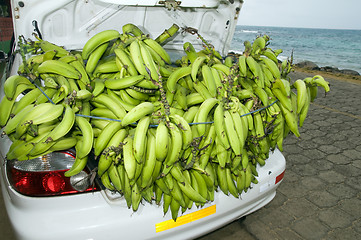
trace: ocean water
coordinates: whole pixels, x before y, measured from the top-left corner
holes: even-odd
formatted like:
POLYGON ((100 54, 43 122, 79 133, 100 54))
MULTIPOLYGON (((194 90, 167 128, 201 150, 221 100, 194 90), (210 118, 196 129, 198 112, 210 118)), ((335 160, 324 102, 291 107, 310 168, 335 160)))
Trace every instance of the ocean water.
POLYGON ((271 40, 269 46, 272 49, 282 49, 283 53, 279 55, 280 61, 291 57, 292 50, 294 63, 297 63, 306 60, 316 63, 319 67, 328 66, 336 67, 340 69, 351 69, 357 71, 361 74, 361 30, 345 30, 323 29, 299 28, 270 27, 252 26, 246 26, 241 25, 237 26, 231 46, 231 50, 236 51, 244 51, 243 41, 247 40, 252 42, 257 36, 265 34, 269 35, 271 40))

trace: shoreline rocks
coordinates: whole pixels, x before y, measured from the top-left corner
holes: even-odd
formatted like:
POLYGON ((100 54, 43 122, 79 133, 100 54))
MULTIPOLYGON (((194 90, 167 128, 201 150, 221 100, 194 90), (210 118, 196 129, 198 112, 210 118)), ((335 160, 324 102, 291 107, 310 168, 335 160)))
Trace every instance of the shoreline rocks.
POLYGON ((328 66, 320 67, 315 63, 311 61, 302 61, 300 62, 295 64, 296 67, 302 68, 310 70, 315 70, 322 71, 330 73, 339 73, 343 74, 356 76, 360 76, 360 73, 354 70, 348 69, 339 69, 336 67, 328 66))

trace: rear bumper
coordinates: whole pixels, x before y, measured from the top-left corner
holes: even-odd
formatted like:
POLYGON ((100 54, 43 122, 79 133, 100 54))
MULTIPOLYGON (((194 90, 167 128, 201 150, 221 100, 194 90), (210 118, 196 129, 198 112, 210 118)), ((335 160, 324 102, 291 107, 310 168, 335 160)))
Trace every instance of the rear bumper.
POLYGON ((277 177, 284 173, 286 162, 282 154, 278 150, 271 154, 264 167, 258 167, 258 184, 253 184, 251 189, 241 195, 241 199, 237 199, 232 196, 226 196, 221 192, 215 193, 215 201, 207 204, 202 208, 197 209, 195 206, 184 213, 182 217, 178 218, 179 223, 174 224, 169 211, 164 217, 162 207, 147 203, 141 204, 136 213, 126 207, 125 200, 121 198, 113 199, 108 197, 105 191, 57 197, 35 198, 23 196, 12 189, 7 182, 2 164, 2 189, 5 205, 16 235, 20 239, 114 239, 122 237, 134 239, 190 239, 203 235, 257 210, 269 203, 275 196, 277 188, 281 181, 277 181, 277 177))

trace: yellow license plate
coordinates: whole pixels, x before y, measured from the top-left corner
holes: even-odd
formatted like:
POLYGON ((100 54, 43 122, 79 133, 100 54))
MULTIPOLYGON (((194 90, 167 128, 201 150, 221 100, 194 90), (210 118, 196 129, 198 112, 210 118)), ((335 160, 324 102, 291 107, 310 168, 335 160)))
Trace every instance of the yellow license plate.
POLYGON ((215 213, 216 211, 216 205, 212 205, 212 206, 199 210, 195 212, 191 213, 178 217, 176 221, 173 220, 173 219, 165 221, 158 223, 155 225, 157 233, 186 224, 197 220, 206 217, 215 213))

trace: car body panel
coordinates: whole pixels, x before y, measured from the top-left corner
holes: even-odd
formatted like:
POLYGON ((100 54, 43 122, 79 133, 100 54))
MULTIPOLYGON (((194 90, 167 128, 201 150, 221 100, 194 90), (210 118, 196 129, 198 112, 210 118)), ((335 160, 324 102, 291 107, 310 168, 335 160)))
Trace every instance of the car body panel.
MULTIPOLYGON (((15 191, 10 185, 6 176, 5 156, 11 143, 7 137, 3 137, 0 141, 0 154, 1 184, 4 201, 9 218, 18 239, 70 239, 118 239, 122 238, 141 239, 192 239, 210 232, 235 220, 256 211, 266 205, 274 198, 277 188, 281 181, 275 180, 283 176, 286 166, 286 160, 280 151, 276 150, 272 153, 264 166, 257 168, 258 173, 257 184, 252 183, 251 188, 238 199, 225 195, 219 190, 215 194, 215 201, 206 204, 201 208, 194 207, 178 217, 179 223, 174 224, 170 212, 164 215, 162 207, 142 201, 137 212, 127 208, 126 203, 122 196, 106 190, 70 195, 50 197, 33 197, 25 196, 15 191)), ((98 32, 108 29, 112 26, 121 31, 121 26, 129 22, 134 23, 152 37, 156 37, 174 22, 183 27, 193 27, 219 51, 223 56, 227 54, 234 31, 241 5, 241 1, 220 1, 208 0, 199 8, 184 7, 176 11, 166 9, 153 1, 149 2, 138 0, 139 6, 122 6, 116 0, 90 1, 82 1, 60 0, 47 4, 42 0, 26 1, 24 7, 19 7, 17 1, 12 1, 14 21, 15 39, 21 34, 30 39, 34 30, 33 19, 37 22, 39 29, 45 40, 61 45, 68 49, 81 49, 86 39, 98 32)), ((179 34, 164 45, 165 49, 173 54, 173 60, 183 52, 183 43, 190 40, 197 50, 202 49, 203 43, 195 36, 180 30, 179 34)), ((21 62, 17 54, 10 74, 16 74, 17 68, 21 62)), ((191 1, 184 1, 188 6, 192 6, 191 1)), ((2 88, 0 98, 4 95, 2 88)), ((5 78, 1 82, 1 87, 5 78)))
POLYGON ((5 176, 5 169, 2 163, 2 190, 5 204, 16 234, 21 239, 99 239, 115 239, 120 236, 130 236, 134 239, 178 239, 191 239, 203 235, 239 218, 255 211, 269 203, 275 196, 277 188, 281 181, 276 184, 276 178, 284 172, 286 163, 282 154, 277 149, 266 162, 264 166, 257 168, 259 175, 257 184, 252 184, 252 188, 242 194, 240 199, 224 195, 220 190, 216 192, 214 202, 207 203, 201 209, 194 206, 191 210, 187 210, 183 215, 191 214, 208 207, 215 206, 215 212, 203 218, 172 228, 156 233, 156 225, 171 219, 170 210, 164 217, 162 207, 143 201, 136 213, 127 208, 125 200, 118 194, 111 194, 108 190, 64 196, 52 197, 29 197, 19 194, 9 185, 5 176))

